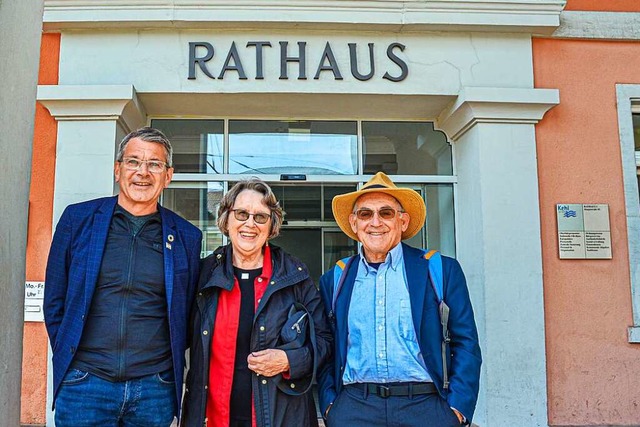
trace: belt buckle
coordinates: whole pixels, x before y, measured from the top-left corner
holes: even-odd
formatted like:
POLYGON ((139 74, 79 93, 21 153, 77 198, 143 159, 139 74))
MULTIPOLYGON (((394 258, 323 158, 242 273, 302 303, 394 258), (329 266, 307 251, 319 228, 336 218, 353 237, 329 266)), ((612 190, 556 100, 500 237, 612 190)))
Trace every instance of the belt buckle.
POLYGON ((391 395, 390 390, 390 389, 388 386, 378 385, 378 393, 379 397, 386 398, 387 398, 391 395))

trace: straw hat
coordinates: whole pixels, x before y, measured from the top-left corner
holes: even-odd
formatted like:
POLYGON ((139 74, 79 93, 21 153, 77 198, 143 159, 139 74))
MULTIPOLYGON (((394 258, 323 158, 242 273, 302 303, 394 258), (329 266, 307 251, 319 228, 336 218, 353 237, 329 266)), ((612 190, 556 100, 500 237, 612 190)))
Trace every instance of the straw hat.
POLYGON ((332 209, 335 220, 343 232, 352 239, 358 240, 357 236, 352 230, 349 221, 349 217, 352 212, 357 198, 365 194, 376 192, 387 194, 398 200, 405 212, 409 213, 410 219, 408 227, 402 234, 402 240, 415 236, 423 226, 426 218, 426 206, 420 194, 412 189, 406 188, 400 188, 395 185, 387 175, 382 172, 378 172, 377 174, 357 191, 335 196, 332 202, 332 209))

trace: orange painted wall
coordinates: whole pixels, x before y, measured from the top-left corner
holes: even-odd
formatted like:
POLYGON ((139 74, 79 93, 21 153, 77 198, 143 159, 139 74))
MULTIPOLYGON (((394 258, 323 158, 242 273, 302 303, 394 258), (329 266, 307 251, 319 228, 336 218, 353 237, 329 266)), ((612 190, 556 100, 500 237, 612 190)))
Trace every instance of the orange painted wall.
POLYGON ((539 176, 545 307, 549 415, 550 425, 639 425, 640 414, 640 345, 627 343, 627 327, 632 325, 632 315, 625 215, 615 89, 615 83, 640 83, 640 43, 536 39, 533 44, 535 86, 539 88, 556 88, 560 90, 560 104, 548 112, 536 128, 539 176), (609 203, 613 260, 559 260, 557 252, 558 248, 555 203, 609 203))
MULTIPOLYGON (((57 128, 57 122, 42 105, 36 103, 36 108, 29 207, 29 219, 27 244, 26 277, 27 281, 43 281, 45 277, 46 262, 52 235, 52 224, 57 128)), ((44 323, 24 322, 21 424, 45 424, 46 414, 47 358, 48 338, 44 323)), ((60 34, 43 34, 41 44, 39 78, 37 82, 41 85, 54 85, 58 83, 58 73, 60 42, 60 34)))
POLYGON ((636 0, 568 0, 564 10, 596 11, 627 12, 640 12, 640 1, 636 0))

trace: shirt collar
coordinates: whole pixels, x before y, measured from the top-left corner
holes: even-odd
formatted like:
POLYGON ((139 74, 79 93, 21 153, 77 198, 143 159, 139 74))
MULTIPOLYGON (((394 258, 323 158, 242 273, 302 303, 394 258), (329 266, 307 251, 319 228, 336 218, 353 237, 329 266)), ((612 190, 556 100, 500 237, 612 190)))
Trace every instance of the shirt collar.
MULTIPOLYGON (((380 265, 387 265, 395 271, 397 270, 403 260, 402 244, 399 243, 389 251, 384 262, 380 265)), ((359 254, 362 265, 365 267, 365 271, 369 274, 378 270, 372 268, 367 261, 364 254, 364 249, 362 245, 359 250, 359 254)))
POLYGON ((134 218, 143 218, 147 221, 154 221, 161 222, 161 216, 159 211, 150 214, 138 216, 134 215, 125 209, 120 205, 116 204, 114 211, 114 215, 116 215, 124 217, 131 221, 133 217, 134 218))

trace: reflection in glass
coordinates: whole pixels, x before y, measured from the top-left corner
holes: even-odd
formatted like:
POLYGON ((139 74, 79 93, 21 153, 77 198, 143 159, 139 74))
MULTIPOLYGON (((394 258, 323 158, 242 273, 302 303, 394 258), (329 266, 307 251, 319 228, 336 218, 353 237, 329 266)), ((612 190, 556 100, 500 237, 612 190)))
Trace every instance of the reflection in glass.
POLYGON ((282 208, 286 211, 285 220, 289 221, 296 220, 321 220, 321 200, 320 196, 321 188, 319 185, 309 186, 297 186, 287 185, 283 186, 277 185, 272 185, 271 187, 282 208))
POLYGON ((356 122, 300 121, 259 121, 235 120, 229 122, 229 174, 276 174, 345 175, 357 173, 357 129, 356 122))
POLYGON ((452 155, 451 148, 444 133, 434 130, 433 123, 427 122, 362 122, 362 132, 364 151, 364 174, 372 174, 382 171, 389 175, 452 175, 452 155))
POLYGON ((214 251, 218 246, 222 245, 223 237, 217 227, 216 222, 217 208, 223 193, 222 183, 210 182, 208 183, 202 183, 202 188, 173 188, 165 189, 162 196, 162 205, 186 219, 203 231, 203 255, 207 255, 214 251))
POLYGON ((161 130, 171 142, 174 151, 173 162, 176 173, 196 173, 219 174, 224 173, 223 168, 224 125, 222 120, 152 120, 151 126, 161 130))
POLYGON ((325 272, 332 268, 338 260, 342 259, 348 256, 354 255, 357 251, 357 242, 348 237, 340 230, 324 232, 324 270, 325 272))
MULTIPOLYGON (((361 122, 363 152, 358 153, 357 121, 316 121, 230 120, 227 131, 228 145, 225 152, 225 124, 223 120, 152 120, 152 125, 165 133, 173 143, 175 173, 203 174, 199 182, 178 182, 163 193, 162 204, 179 213, 201 229, 204 235, 203 252, 209 254, 224 241, 215 223, 216 212, 225 182, 204 174, 236 174, 248 176, 266 174, 342 175, 340 183, 304 182, 281 181, 271 186, 287 214, 282 237, 277 240, 293 247, 292 252, 301 251, 315 275, 333 266, 335 261, 355 252, 357 245, 337 229, 331 209, 333 196, 355 190, 361 174, 370 175, 382 170, 393 178, 397 175, 417 175, 414 183, 401 185, 418 191, 425 200, 427 207, 426 227, 407 243, 417 247, 438 249, 448 255, 455 255, 453 185, 420 183, 425 175, 452 175, 452 149, 444 134, 434 130, 432 122, 361 122)), ((633 115, 636 151, 640 153, 640 115, 633 115)))
POLYGON ((635 157, 636 159, 638 187, 639 193, 640 195, 640 114, 633 114, 634 139, 635 145, 635 157))
POLYGON ((329 221, 335 221, 332 210, 332 200, 336 195, 348 193, 356 190, 357 189, 355 185, 348 185, 346 186, 325 186, 323 194, 324 220, 329 221))
POLYGON ((632 115, 633 121, 634 134, 635 150, 636 152, 640 152, 640 114, 634 114, 632 115))
POLYGON ((405 241, 409 245, 420 248, 439 250, 442 254, 455 257, 455 243, 454 232, 455 228, 454 219, 453 188, 452 184, 406 185, 401 185, 401 187, 413 188, 426 198, 427 217, 425 225, 416 236, 405 241))
POLYGON ((317 283, 319 278, 322 274, 322 266, 320 261, 322 256, 321 247, 321 229, 289 228, 282 228, 279 237, 272 240, 273 244, 282 248, 290 254, 301 260, 307 267, 314 282, 317 283))
POLYGON ((351 191, 355 191, 356 187, 352 184, 339 186, 323 184, 308 184, 302 185, 299 184, 295 185, 270 185, 281 206, 286 212, 285 221, 334 221, 331 208, 332 200, 335 195, 346 193, 351 191))
POLYGON ((357 243, 338 230, 331 230, 327 231, 321 228, 285 228, 281 229, 281 234, 271 242, 276 245, 279 246, 302 261, 306 264, 315 283, 318 283, 320 276, 334 266, 339 259, 355 254, 357 250, 357 243), (324 233, 324 249, 322 246, 322 236, 324 233))
POLYGON ((427 248, 437 249, 445 255, 455 257, 456 253, 455 240, 455 222, 453 185, 449 184, 437 184, 433 185, 425 185, 427 212, 427 248))

